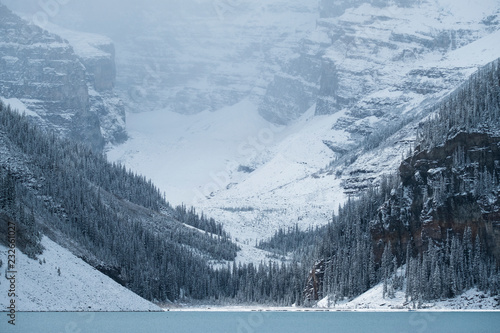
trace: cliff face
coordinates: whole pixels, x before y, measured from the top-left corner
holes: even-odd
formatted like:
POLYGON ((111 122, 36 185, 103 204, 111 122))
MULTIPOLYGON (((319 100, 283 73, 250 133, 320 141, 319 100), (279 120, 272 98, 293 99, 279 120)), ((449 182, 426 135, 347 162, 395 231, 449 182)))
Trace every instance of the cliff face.
MULTIPOLYGON (((190 1, 176 2, 168 1, 161 4, 144 3, 132 17, 134 25, 130 32, 114 31, 112 35, 117 47, 118 89, 126 103, 145 109, 163 108, 183 114, 194 114, 207 110, 213 111, 238 103, 247 97, 259 104, 275 73, 283 66, 290 69, 289 76, 293 76, 294 68, 308 69, 309 56, 298 60, 297 43, 317 18, 316 3, 297 0, 278 0, 262 1, 242 0, 237 3, 216 2, 210 0, 190 1), (294 63, 304 60, 304 64, 299 66, 294 63), (170 9, 162 8, 170 5, 170 9)), ((299 92, 291 87, 290 101, 285 101, 282 109, 297 107, 296 96, 299 92)), ((278 78, 271 90, 284 91, 278 78)), ((116 19, 129 27, 123 15, 116 19)))
POLYGON ((317 96, 319 88, 318 81, 321 75, 321 60, 314 56, 307 54, 302 54, 298 57, 290 62, 286 71, 275 75, 273 80, 268 86, 265 94, 259 107, 259 112, 268 120, 277 124, 286 124, 296 119, 298 114, 302 114, 306 110, 314 103, 317 96))
POLYGON ((64 39, 23 21, 4 6, 0 4, 0 96, 6 99, 17 98, 30 110, 35 112, 39 116, 34 118, 44 127, 56 130, 61 135, 85 142, 97 150, 101 150, 106 142, 112 142, 124 135, 124 111, 119 102, 105 101, 106 94, 110 94, 114 83, 114 64, 111 57, 81 57, 76 54, 72 46, 64 39), (112 124, 121 123, 111 130, 106 122, 110 116, 116 120, 112 124), (98 99, 94 90, 105 93, 98 99))
MULTIPOLYGON (((116 68, 114 59, 115 57, 115 48, 111 41, 101 41, 101 43, 95 43, 93 46, 105 54, 98 56, 83 56, 82 60, 87 70, 90 82, 98 92, 103 92, 112 90, 115 86, 116 72, 116 68)), ((76 49, 77 53, 78 49, 76 49)))
POLYGON ((302 40, 297 50, 298 58, 307 58, 312 60, 300 64, 302 70, 285 65, 269 86, 259 112, 264 118, 277 123, 286 124, 296 119, 315 104, 316 115, 332 114, 345 110, 345 115, 340 118, 336 129, 347 129, 355 139, 361 137, 379 127, 394 121, 423 102, 437 99, 452 90, 474 71, 476 65, 457 66, 445 60, 448 55, 497 29, 498 21, 471 16, 467 18, 456 15, 440 2, 404 0, 394 2, 384 1, 343 1, 320 1, 320 17, 317 21, 315 30, 302 40), (368 125, 359 126, 358 122, 370 119, 368 125), (315 75, 301 75, 304 71, 315 75))
POLYGON ((114 90, 116 81, 115 47, 113 43, 109 38, 94 34, 71 31, 54 25, 49 25, 49 30, 61 36, 70 43, 76 55, 84 66, 86 71, 86 79, 89 96, 89 109, 91 113, 97 115, 100 125, 102 135, 106 143, 116 144, 125 141, 127 137, 125 130, 125 109, 124 104, 114 90))
MULTIPOLYGON (((379 240, 392 243, 398 253, 404 253, 408 241, 413 239, 413 244, 419 252, 424 250, 430 242, 442 243, 452 234, 462 236, 466 228, 470 228, 474 239, 477 234, 487 253, 500 259, 500 195, 498 188, 500 169, 500 138, 483 133, 465 133, 461 132, 447 141, 444 145, 418 152, 403 162, 399 169, 402 182, 401 188, 392 192, 390 197, 379 211, 379 221, 373 225, 372 234, 376 245, 379 240)), ((377 249, 379 256, 384 249, 377 249)))

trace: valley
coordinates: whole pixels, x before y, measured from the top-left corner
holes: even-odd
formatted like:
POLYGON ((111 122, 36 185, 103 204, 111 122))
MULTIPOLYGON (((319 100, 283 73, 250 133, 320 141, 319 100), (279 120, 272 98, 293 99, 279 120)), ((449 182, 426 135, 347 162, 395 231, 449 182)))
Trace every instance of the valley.
MULTIPOLYGON (((41 256, 40 243, 55 262, 58 253, 69 261, 84 260, 86 269, 71 271, 110 286, 110 291, 124 296, 118 304, 97 303, 99 309, 159 310, 154 304, 174 308, 181 304, 257 304, 347 309, 427 308, 442 309, 497 309, 499 244, 498 134, 500 31, 500 5, 495 0, 485 0, 471 8, 469 0, 311 1, 194 0, 182 2, 127 4, 120 13, 102 11, 78 2, 62 5, 43 27, 27 23, 40 8, 2 0, 0 31, 0 94, 3 116, 0 131, 0 181, 10 193, 0 196, 0 213, 33 229, 26 257, 41 256), (94 274, 96 269, 112 278, 111 282, 94 274)), ((26 309, 44 308, 39 297, 25 296, 26 309)), ((89 296, 61 306, 79 310, 95 296, 89 296)), ((25 277, 53 275, 42 265, 25 277)), ((46 295, 50 311, 62 296, 46 295)))

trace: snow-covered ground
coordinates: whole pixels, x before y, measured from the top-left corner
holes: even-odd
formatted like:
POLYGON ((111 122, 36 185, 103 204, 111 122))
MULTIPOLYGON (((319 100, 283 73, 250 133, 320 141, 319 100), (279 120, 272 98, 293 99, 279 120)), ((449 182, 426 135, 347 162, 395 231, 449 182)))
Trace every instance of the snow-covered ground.
MULTIPOLYGON (((336 304, 332 301, 329 302, 328 297, 326 297, 317 303, 317 309, 324 309, 347 310, 374 310, 379 311, 415 309, 412 301, 406 301, 405 297, 405 293, 401 291, 397 291, 394 298, 382 298, 383 287, 382 283, 350 301, 340 302, 336 304)), ((423 302, 420 308, 426 311, 431 310, 435 310, 439 311, 446 310, 500 310, 500 297, 487 294, 474 288, 467 291, 457 297, 443 300, 439 300, 431 302, 423 302)))
POLYGON ((16 98, 8 98, 0 97, 0 99, 4 105, 10 105, 10 106, 13 110, 17 110, 20 114, 24 114, 24 115, 41 119, 39 115, 35 112, 27 108, 25 104, 23 102, 16 98))
POLYGON ((206 213, 223 222, 232 235, 252 243, 257 239, 270 236, 278 228, 298 224, 305 229, 310 226, 326 224, 331 219, 331 214, 345 198, 339 179, 332 176, 317 178, 313 176, 318 170, 326 166, 336 155, 324 144, 323 140, 347 143, 350 139, 344 131, 332 131, 331 127, 342 113, 336 115, 314 117, 314 106, 307 113, 276 136, 271 145, 249 160, 247 166, 256 170, 248 174, 240 175, 240 179, 234 178, 230 187, 214 194, 212 198, 201 201, 199 205, 206 213), (237 211, 227 208, 243 208, 237 211))
MULTIPOLYGON (((366 292, 351 300, 346 300, 335 303, 330 296, 325 297, 316 304, 314 308, 323 309, 350 310, 373 310, 377 311, 400 310, 414 310, 418 308, 418 301, 407 300, 405 296, 406 281, 404 284, 402 290, 395 291, 394 298, 383 297, 383 283, 381 282, 366 292)), ((500 310, 500 296, 493 296, 473 288, 453 298, 428 302, 421 302, 419 309, 440 311, 445 310, 500 310)), ((405 274, 404 267, 399 269, 397 274, 400 276, 405 274)))
POLYGON ((194 115, 184 115, 164 110, 127 114, 127 129, 130 139, 124 144, 111 148, 107 155, 110 160, 120 162, 133 170, 152 178, 155 184, 165 193, 168 200, 174 204, 192 204, 215 192, 225 189, 232 173, 252 155, 258 153, 252 150, 252 142, 258 139, 259 131, 266 129, 273 133, 280 130, 268 123, 258 115, 255 105, 247 99, 233 106, 224 108, 216 112, 205 111, 194 115))
MULTIPOLYGON (((158 306, 140 297, 92 267, 63 248, 44 236, 41 242, 45 249, 39 260, 31 259, 17 249, 16 254, 16 302, 18 311, 161 311, 158 306)), ((0 258, 3 262, 2 273, 0 280, 0 305, 2 309, 6 309, 10 301, 8 297, 9 282, 3 274, 7 264, 7 248, 0 244, 0 258)))
POLYGON ((239 241, 254 244, 256 238, 260 239, 269 235, 280 227, 298 223, 305 227, 327 223, 337 204, 345 199, 340 187, 340 180, 330 177, 317 179, 310 176, 326 165, 336 155, 323 143, 321 139, 348 142, 348 136, 342 131, 332 131, 331 126, 342 113, 332 116, 314 117, 314 107, 292 125, 286 128, 276 126, 266 121, 258 114, 256 106, 248 99, 237 104, 215 112, 206 111, 195 115, 185 115, 164 111, 128 114, 127 130, 131 138, 127 142, 110 150, 107 155, 110 160, 121 162, 133 170, 150 177, 172 203, 193 205, 225 224, 225 228, 239 241))

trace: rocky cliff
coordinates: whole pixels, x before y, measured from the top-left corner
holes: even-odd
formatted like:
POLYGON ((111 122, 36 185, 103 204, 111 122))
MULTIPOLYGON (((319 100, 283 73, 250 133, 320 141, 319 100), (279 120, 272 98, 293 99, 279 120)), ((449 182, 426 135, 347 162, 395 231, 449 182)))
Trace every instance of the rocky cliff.
POLYGON ((296 119, 316 103, 316 115, 333 114, 346 109, 345 115, 340 117, 336 129, 347 129, 355 139, 370 133, 377 128, 401 118, 419 103, 435 100, 457 87, 475 68, 475 64, 458 66, 446 62, 448 54, 498 29, 497 12, 469 15, 457 12, 459 5, 449 7, 445 1, 348 1, 323 0, 320 5, 320 15, 315 30, 302 40, 298 59, 309 59, 298 64, 302 70, 297 70, 296 66, 284 66, 269 86, 259 112, 264 118, 277 123, 285 124, 296 119), (369 120, 368 124, 360 125, 362 120, 369 120))
MULTIPOLYGON (((372 233, 376 244, 391 243, 396 253, 405 253, 406 243, 411 242, 415 249, 421 252, 428 248, 428 244, 441 244, 452 235, 463 236, 466 230, 470 230, 472 239, 477 238, 488 255, 500 260, 500 133, 498 121, 500 115, 499 84, 500 72, 497 60, 481 69, 464 85, 436 107, 435 115, 427 121, 419 125, 419 144, 413 153, 401 163, 399 170, 400 184, 392 189, 385 202, 378 211, 378 217, 373 224, 372 233)), ((383 250, 380 246, 377 250, 380 256, 383 250)))
POLYGON ((103 46, 105 56, 97 55, 79 56, 67 40, 24 21, 4 6, 0 4, 0 96, 6 99, 18 99, 30 110, 35 112, 38 116, 34 117, 43 127, 53 129, 65 136, 85 142, 100 151, 107 142, 121 141, 125 137, 124 126, 124 113, 123 104, 113 95, 114 67, 112 45, 103 46))
POLYGON ((69 42, 75 53, 86 69, 86 79, 88 88, 89 96, 90 111, 98 116, 102 134, 105 142, 114 144, 122 142, 126 140, 127 136, 125 129, 125 108, 124 104, 115 91, 116 78, 115 49, 113 41, 106 37, 99 35, 68 30, 55 25, 47 25, 48 29, 52 32, 62 37, 69 42))
POLYGON ((379 211, 380 224, 374 228, 374 238, 390 241, 404 253, 407 242, 411 239, 418 250, 426 249, 428 243, 433 241, 441 243, 447 239, 449 234, 463 235, 466 228, 470 228, 474 239, 477 234, 489 253, 500 259, 500 194, 497 188, 498 180, 497 176, 500 171, 500 138, 481 133, 460 133, 442 145, 431 150, 420 151, 404 161, 399 168, 403 187, 398 191, 394 191, 389 199, 379 211))

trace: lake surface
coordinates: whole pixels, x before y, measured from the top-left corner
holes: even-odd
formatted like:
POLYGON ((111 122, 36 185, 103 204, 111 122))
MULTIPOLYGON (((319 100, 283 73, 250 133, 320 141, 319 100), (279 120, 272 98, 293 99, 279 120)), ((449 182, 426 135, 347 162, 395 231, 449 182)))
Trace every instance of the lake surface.
POLYGON ((1 313, 0 332, 5 333, 15 332, 24 333, 97 333, 157 332, 190 333, 196 332, 209 333, 235 333, 322 332, 399 332, 448 332, 452 333, 463 332, 471 333, 500 332, 500 312, 338 312, 281 312, 269 311, 229 312, 171 311, 159 313, 118 312, 110 313, 76 313, 72 312, 46 313, 17 313, 15 326, 8 324, 6 313, 1 313))

